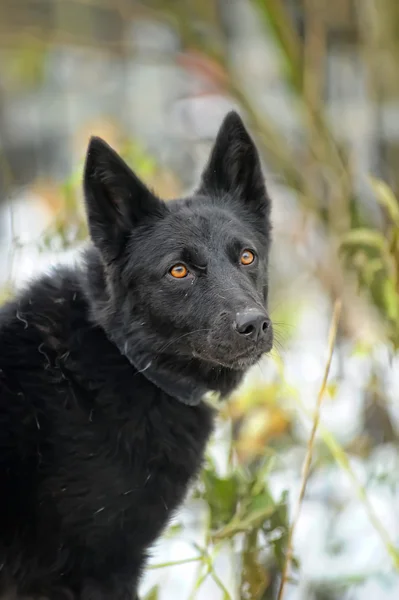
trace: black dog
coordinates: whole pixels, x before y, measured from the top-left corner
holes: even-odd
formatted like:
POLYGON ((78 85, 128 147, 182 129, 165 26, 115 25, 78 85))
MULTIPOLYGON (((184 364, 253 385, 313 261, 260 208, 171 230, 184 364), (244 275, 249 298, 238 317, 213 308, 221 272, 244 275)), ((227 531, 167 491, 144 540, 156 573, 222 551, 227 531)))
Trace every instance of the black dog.
POLYGON ((61 268, 31 284, 17 299, 0 309, 0 594, 23 596, 96 600, 126 600, 134 598, 148 550, 183 499, 190 483, 199 471, 213 423, 213 410, 201 398, 211 389, 226 397, 240 382, 245 371, 272 347, 272 328, 267 313, 270 202, 264 184, 257 150, 237 113, 230 113, 223 123, 198 190, 191 197, 165 203, 154 196, 108 145, 96 137, 90 140, 83 183, 92 245, 85 252, 81 268, 61 268))

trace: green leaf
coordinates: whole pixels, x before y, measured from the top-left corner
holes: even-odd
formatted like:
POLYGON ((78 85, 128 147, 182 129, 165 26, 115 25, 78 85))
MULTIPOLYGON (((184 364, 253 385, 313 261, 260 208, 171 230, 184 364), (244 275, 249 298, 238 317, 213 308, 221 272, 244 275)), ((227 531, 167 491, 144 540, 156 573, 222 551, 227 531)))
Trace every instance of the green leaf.
POLYGON ((148 593, 144 598, 144 600, 158 600, 159 596, 159 586, 157 585, 155 585, 148 593))
POLYGON ((257 495, 251 499, 248 509, 248 517, 255 513, 256 514, 262 513, 266 511, 267 513, 271 509, 275 509, 275 502, 273 498, 270 493, 266 490, 264 490, 263 493, 257 495))
POLYGON ((242 567, 240 587, 240 597, 243 599, 259 599, 264 597, 264 593, 270 582, 270 577, 266 567, 265 562, 260 555, 259 546, 258 534, 256 530, 251 530, 244 536, 244 545, 242 553, 242 567))
POLYGON ((341 245, 356 246, 362 246, 362 245, 374 248, 385 254, 389 253, 389 249, 386 240, 382 234, 376 231, 364 228, 360 228, 352 230, 345 235, 342 240, 341 245))
POLYGON ((366 262, 363 268, 363 273, 367 286, 371 286, 377 274, 378 273, 383 270, 384 266, 380 258, 376 258, 366 262))
POLYGON ((275 455, 263 457, 263 463, 257 469, 255 477, 255 480, 252 485, 251 492, 252 497, 256 496, 259 494, 264 493, 266 485, 265 482, 273 467, 275 463, 275 455))
POLYGON ((227 478, 220 478, 214 470, 206 469, 203 474, 203 479, 206 491, 206 498, 210 508, 212 527, 219 527, 230 521, 236 511, 238 496, 238 483, 237 478, 233 475, 227 478))
POLYGON ((384 207, 389 215, 393 223, 399 226, 399 204, 397 199, 393 193, 390 187, 383 181, 373 177, 370 177, 370 182, 374 192, 380 205, 384 207))
POLYGON ((370 353, 372 349, 371 345, 366 343, 362 340, 355 342, 352 350, 351 355, 355 357, 355 356, 362 357, 367 357, 370 353))
POLYGON ((0 305, 4 305, 3 304, 11 299, 14 291, 10 281, 6 284, 0 288, 0 305))
POLYGON ((219 539, 232 537, 238 533, 247 531, 255 527, 261 527, 264 521, 272 516, 276 509, 276 506, 273 499, 267 491, 265 493, 253 498, 241 514, 233 519, 223 528, 216 533, 215 538, 219 539))
MULTIPOLYGON (((268 526, 267 533, 273 533, 273 536, 268 540, 271 546, 277 563, 280 569, 282 570, 286 560, 286 556, 289 534, 288 505, 288 492, 284 490, 275 511, 271 517, 268 526), (276 535, 277 530, 281 534, 277 537, 276 535)), ((293 556, 293 565, 297 566, 297 560, 293 556)))
POLYGON ((154 176, 157 171, 157 164, 154 158, 136 141, 129 141, 121 151, 122 157, 128 162, 132 163, 139 177, 146 179, 154 176))
POLYGON ((176 535, 180 534, 183 528, 183 525, 180 523, 176 523, 170 526, 169 526, 165 534, 168 538, 173 537, 176 535))
POLYGON ((386 278, 383 283, 383 293, 384 303, 388 318, 395 322, 399 321, 399 297, 394 284, 393 280, 386 278))

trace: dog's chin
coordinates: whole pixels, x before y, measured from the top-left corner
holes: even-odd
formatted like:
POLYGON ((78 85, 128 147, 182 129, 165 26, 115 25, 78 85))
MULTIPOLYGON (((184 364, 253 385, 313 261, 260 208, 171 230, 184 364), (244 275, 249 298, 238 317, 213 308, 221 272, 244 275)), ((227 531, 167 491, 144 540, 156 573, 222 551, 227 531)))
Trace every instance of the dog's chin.
POLYGON ((241 371, 245 371, 251 368, 257 364, 261 359, 265 352, 261 352, 251 356, 246 356, 237 358, 232 360, 230 364, 232 369, 241 371))
POLYGON ((220 355, 213 352, 210 352, 205 355, 196 355, 196 358, 199 358, 203 361, 211 364, 214 366, 219 366, 237 371, 245 371, 257 364, 261 358, 269 350, 257 350, 253 349, 239 354, 229 354, 227 351, 220 355))
POLYGON ((232 357, 228 362, 229 368, 240 371, 245 371, 256 365, 260 361, 262 357, 265 353, 265 351, 254 351, 256 352, 249 353, 239 356, 232 357))

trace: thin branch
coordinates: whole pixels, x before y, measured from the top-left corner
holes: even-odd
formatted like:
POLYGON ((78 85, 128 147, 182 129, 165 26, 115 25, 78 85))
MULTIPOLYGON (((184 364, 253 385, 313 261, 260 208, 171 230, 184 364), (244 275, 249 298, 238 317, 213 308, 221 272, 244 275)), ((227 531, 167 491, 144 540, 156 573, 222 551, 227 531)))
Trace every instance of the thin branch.
POLYGON ((158 569, 167 568, 174 566, 185 565, 183 564, 198 562, 202 560, 203 560, 203 556, 197 556, 199 557, 194 557, 180 560, 176 561, 171 561, 148 566, 149 571, 150 570, 154 570, 158 569))
MULTIPOLYGON (((362 502, 370 521, 392 560, 395 569, 399 571, 399 550, 396 548, 367 495, 366 491, 359 480, 355 472, 345 451, 335 437, 323 424, 319 424, 319 431, 322 439, 337 464, 348 476, 360 501, 362 502)), ((298 405, 302 411, 312 419, 314 418, 314 412, 309 410, 304 404, 300 398, 297 389, 285 383, 281 360, 276 359, 276 363, 281 377, 284 382, 286 395, 292 397, 298 405)))
POLYGON ((302 471, 302 478, 300 491, 297 506, 289 533, 288 538, 286 558, 282 574, 281 582, 277 600, 283 600, 284 587, 287 581, 288 573, 292 561, 293 549, 293 534, 299 518, 302 504, 310 471, 311 464, 316 433, 320 418, 321 405, 325 392, 329 373, 333 354, 338 327, 341 310, 341 301, 338 299, 335 304, 329 336, 328 347, 328 357, 321 386, 318 395, 311 433, 309 439, 305 458, 302 471))

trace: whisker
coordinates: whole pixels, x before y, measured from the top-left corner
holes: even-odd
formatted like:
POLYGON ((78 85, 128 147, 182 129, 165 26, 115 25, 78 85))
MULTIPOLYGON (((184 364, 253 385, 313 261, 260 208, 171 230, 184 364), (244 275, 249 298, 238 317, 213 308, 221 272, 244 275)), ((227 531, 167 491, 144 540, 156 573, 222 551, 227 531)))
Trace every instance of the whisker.
POLYGON ((263 378, 265 375, 265 374, 262 367, 262 363, 260 362, 258 362, 256 366, 258 367, 263 378))
POLYGON ((292 329, 296 328, 295 327, 294 325, 289 323, 277 321, 273 321, 273 325, 275 325, 285 327, 292 329))
POLYGON ((190 335, 192 335, 199 332, 203 332, 210 331, 210 328, 204 328, 202 329, 198 329, 191 332, 188 332, 179 336, 176 338, 171 340, 159 349, 159 352, 162 352, 172 344, 175 343, 181 339, 190 335))

